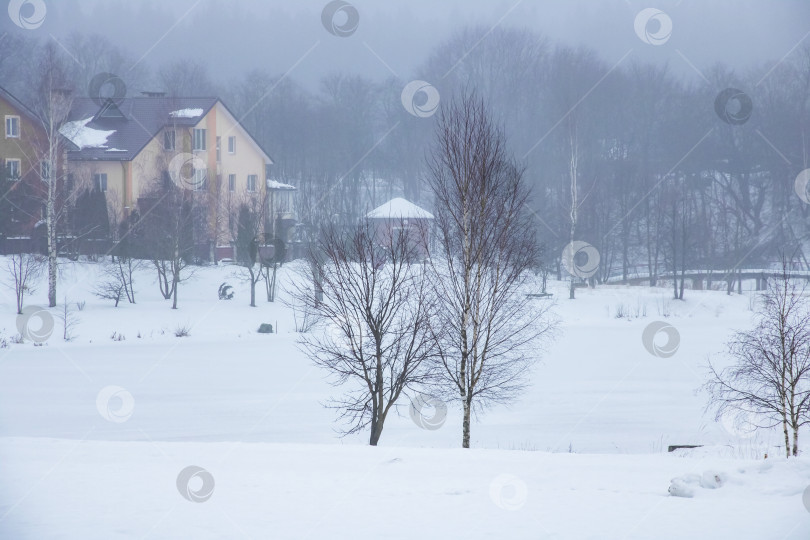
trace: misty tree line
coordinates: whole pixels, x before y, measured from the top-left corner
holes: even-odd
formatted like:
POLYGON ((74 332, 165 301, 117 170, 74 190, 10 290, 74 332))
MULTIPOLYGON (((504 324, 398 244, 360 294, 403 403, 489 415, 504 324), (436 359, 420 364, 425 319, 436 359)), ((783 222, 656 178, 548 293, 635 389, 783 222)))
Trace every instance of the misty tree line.
MULTIPOLYGON (((650 272, 650 283, 689 269, 727 271, 772 263, 781 252, 793 252, 791 260, 806 268, 807 206, 794 192, 795 175, 807 167, 810 82, 810 49, 799 49, 783 61, 738 74, 719 64, 703 71, 695 83, 677 79, 665 66, 639 63, 627 58, 611 66, 590 49, 557 46, 529 30, 498 28, 474 47, 486 29, 469 27, 442 44, 426 59, 416 76, 436 86, 445 104, 473 92, 483 100, 487 112, 474 125, 496 125, 497 157, 493 160, 484 184, 458 191, 442 183, 452 172, 453 136, 466 133, 450 116, 413 117, 401 105, 402 80, 373 81, 356 75, 326 75, 317 94, 303 89, 290 78, 256 70, 231 83, 214 82, 203 64, 182 61, 151 70, 99 38, 75 36, 65 43, 72 59, 62 56, 63 87, 86 88, 94 74, 107 70, 124 78, 129 89, 164 89, 171 95, 219 95, 274 157, 273 176, 300 187, 299 218, 311 227, 319 252, 312 266, 326 265, 333 252, 331 271, 342 264, 349 273, 318 271, 316 278, 338 303, 323 302, 315 287, 299 291, 299 300, 339 326, 340 343, 314 342, 313 356, 346 380, 359 374, 366 390, 339 405, 355 428, 371 428, 370 442, 376 443, 389 408, 406 388, 423 385, 461 401, 464 412, 463 445, 470 445, 470 412, 486 403, 507 400, 520 390, 530 355, 520 352, 546 320, 540 313, 531 330, 513 315, 525 312, 518 292, 529 267, 539 265, 561 276, 561 249, 573 239, 588 241, 601 253, 595 280, 650 272), (389 239, 393 247, 383 256, 371 249, 359 218, 371 207, 398 193, 436 210, 439 255, 429 260, 429 282, 407 269, 400 289, 393 281, 391 260, 411 261, 408 244, 389 239), (715 110, 718 94, 730 87, 742 89, 754 104, 752 116, 736 123, 725 122, 715 110), (455 203, 469 216, 469 201, 510 203, 505 214, 488 208, 472 228, 452 226, 455 203), (388 286, 393 305, 362 304, 388 286), (341 294, 359 267, 365 287, 341 294), (527 241, 526 209, 531 217, 530 228, 547 249, 527 241), (489 278, 512 280, 501 298, 489 278), (516 219, 517 234, 505 234, 516 219), (339 223, 341 234, 329 235, 339 223)), ((802 296, 786 278, 768 295, 761 323, 753 333, 739 333, 728 351, 738 362, 724 372, 717 370, 709 385, 715 405, 762 415, 784 428, 786 445, 795 456, 799 427, 807 423, 810 395, 805 389, 810 363, 805 307, 797 308, 792 324, 779 324, 802 296)), ((150 194, 155 219, 107 223, 122 232, 100 295, 134 302, 133 266, 150 260, 158 273, 161 292, 176 308, 178 286, 191 272, 195 212, 207 214, 205 205, 171 189, 150 194)), ((10 35, 0 42, 0 80, 15 94, 34 97, 41 54, 54 54, 29 39, 10 35)), ((257 256, 254 231, 262 216, 242 203, 235 223, 240 264, 247 268, 254 303, 257 256)), ((104 234, 104 212, 96 194, 73 194, 72 206, 93 223, 72 225, 104 234)), ((11 258, 20 309, 35 260, 11 258)))
MULTIPOLYGON (((775 261, 779 249, 798 250, 798 259, 806 266, 807 206, 792 190, 796 175, 807 167, 810 82, 810 48, 798 49, 784 60, 737 73, 719 63, 704 70, 691 81, 679 80, 666 65, 635 62, 631 55, 612 65, 592 50, 557 45, 531 30, 498 27, 476 45, 488 28, 465 28, 435 48, 414 76, 435 86, 446 101, 466 89, 475 89, 505 128, 510 149, 526 168, 526 180, 533 189, 537 231, 548 248, 545 265, 562 276, 560 254, 572 235, 597 247, 601 261, 595 280, 649 273, 652 283, 677 271, 696 269, 726 272, 742 267, 755 267, 775 261), (716 95, 726 88, 739 88, 750 97, 754 106, 751 118, 741 125, 726 124, 714 111, 716 95)), ((325 75, 317 92, 304 89, 290 76, 269 73, 260 66, 235 81, 213 81, 210 68, 194 61, 161 64, 154 60, 139 62, 98 36, 72 36, 64 46, 77 61, 65 58, 76 88, 83 90, 98 71, 114 72, 125 80, 131 96, 141 89, 165 90, 171 95, 220 95, 255 137, 272 152, 274 176, 299 187, 299 219, 314 226, 325 219, 350 221, 397 193, 430 208, 424 159, 436 119, 410 116, 399 100, 405 80, 373 80, 356 75, 336 73, 325 75)), ((25 96, 25 73, 38 49, 30 38, 9 35, 0 46, 0 81, 25 96)))

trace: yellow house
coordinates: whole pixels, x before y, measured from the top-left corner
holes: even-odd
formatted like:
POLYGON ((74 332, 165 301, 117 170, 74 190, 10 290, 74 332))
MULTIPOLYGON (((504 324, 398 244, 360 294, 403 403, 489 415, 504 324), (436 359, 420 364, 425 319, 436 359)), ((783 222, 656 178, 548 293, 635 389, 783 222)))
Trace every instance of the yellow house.
POLYGON ((234 213, 238 212, 238 205, 256 197, 266 207, 268 167, 273 163, 269 155, 244 128, 219 98, 174 98, 151 92, 142 97, 101 101, 87 98, 75 99, 68 120, 59 131, 72 143, 67 153, 68 171, 77 188, 94 188, 105 192, 111 221, 119 223, 137 208, 138 200, 161 182, 173 181, 177 187, 192 191, 195 199, 203 200, 209 216, 207 230, 194 232, 209 243, 214 258, 231 257, 235 232, 232 226, 234 213))
POLYGON ((17 241, 30 238, 36 226, 45 217, 42 208, 47 192, 47 181, 50 176, 43 162, 43 149, 47 148, 46 137, 41 121, 34 112, 4 88, 0 87, 0 118, 4 124, 0 128, 0 164, 3 168, 3 172, 0 176, 4 181, 0 187, 2 202, 6 203, 0 209, 5 214, 0 216, 0 252, 7 249, 19 250, 21 246, 10 246, 11 240, 17 241))

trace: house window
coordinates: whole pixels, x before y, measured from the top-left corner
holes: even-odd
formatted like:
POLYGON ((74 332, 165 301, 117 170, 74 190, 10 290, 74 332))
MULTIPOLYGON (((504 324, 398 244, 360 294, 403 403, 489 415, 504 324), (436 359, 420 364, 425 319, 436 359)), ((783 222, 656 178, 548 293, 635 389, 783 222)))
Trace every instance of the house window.
POLYGON ((165 130, 164 133, 164 150, 171 151, 175 150, 175 139, 176 135, 174 130, 165 130))
POLYGON ((235 190, 236 179, 236 175, 234 174, 229 174, 228 177, 228 189, 230 192, 234 192, 235 190))
POLYGON ((6 171, 6 175, 9 180, 15 180, 15 181, 20 179, 21 161, 18 159, 5 159, 6 171))
POLYGON ((217 136, 216 139, 216 161, 219 162, 221 161, 221 137, 217 136))
POLYGON ((207 187, 207 169, 204 168, 200 169, 194 169, 193 174, 192 184, 195 191, 204 191, 207 187))
POLYGON ((93 180, 95 188, 102 192, 106 192, 107 190, 108 182, 107 173, 98 173, 93 175, 93 180))
POLYGON ((20 116, 5 116, 5 134, 6 138, 20 138, 20 116))
POLYGON ((193 151, 206 151, 206 129, 198 129, 194 128, 193 131, 193 151))
POLYGON ((42 181, 49 181, 51 177, 50 170, 50 163, 47 161, 40 161, 40 176, 42 181))
POLYGON ((288 190, 279 190, 274 193, 274 197, 276 202, 276 212, 279 214, 292 214, 292 191, 288 190))
POLYGON ((256 190, 258 175, 248 175, 247 180, 247 190, 250 192, 255 192, 256 190))
POLYGON ((236 137, 234 136, 229 136, 228 139, 228 151, 230 154, 234 154, 235 152, 236 137))

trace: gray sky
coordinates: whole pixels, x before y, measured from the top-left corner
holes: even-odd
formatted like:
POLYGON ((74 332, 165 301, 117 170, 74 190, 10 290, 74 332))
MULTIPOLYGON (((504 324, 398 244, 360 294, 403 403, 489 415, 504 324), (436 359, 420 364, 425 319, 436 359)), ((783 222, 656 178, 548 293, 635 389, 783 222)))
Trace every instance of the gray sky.
POLYGON ((342 38, 331 35, 322 27, 320 15, 327 0, 174 0, 168 1, 78 0, 45 0, 49 10, 44 24, 34 32, 60 37, 75 31, 102 34, 151 65, 181 58, 209 59, 210 72, 215 79, 238 76, 250 68, 260 67, 279 74, 290 70, 290 76, 312 88, 321 76, 332 71, 350 71, 378 79, 394 74, 403 79, 411 78, 435 45, 451 36, 454 31, 468 24, 522 26, 541 32, 556 42, 593 47, 611 66, 626 54, 650 62, 667 62, 676 73, 691 77, 696 75, 689 63, 701 70, 720 60, 738 68, 782 58, 801 41, 810 45, 810 0, 683 0, 679 1, 595 0, 351 0, 360 15, 359 27, 351 37, 342 38), (663 10, 672 20, 671 38, 658 47, 642 42, 635 33, 633 23, 637 12, 652 6, 663 10))

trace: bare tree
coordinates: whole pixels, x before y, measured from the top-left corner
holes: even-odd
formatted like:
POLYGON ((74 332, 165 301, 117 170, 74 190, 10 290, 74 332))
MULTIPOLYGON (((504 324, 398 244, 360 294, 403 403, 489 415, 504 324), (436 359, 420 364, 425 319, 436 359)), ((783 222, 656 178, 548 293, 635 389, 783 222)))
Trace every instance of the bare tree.
POLYGON ((240 205, 236 222, 235 241, 235 254, 234 261, 243 271, 243 276, 250 285, 250 307, 256 307, 256 285, 265 276, 259 253, 260 244, 264 245, 264 221, 267 198, 258 193, 246 193, 240 205))
POLYGON ((326 228, 310 257, 309 264, 320 272, 323 289, 322 301, 309 280, 300 280, 290 289, 290 304, 316 316, 327 331, 303 335, 302 346, 313 362, 333 374, 335 385, 354 384, 341 396, 330 403, 350 425, 347 434, 370 428, 369 445, 377 445, 389 412, 406 389, 425 383, 427 374, 425 361, 433 355, 429 327, 432 308, 425 266, 410 263, 417 260, 406 228, 391 227, 377 232, 366 222, 361 222, 344 233, 336 227, 326 228))
POLYGON ((76 314, 71 308, 67 297, 65 297, 63 307, 57 316, 63 323, 63 340, 67 342, 71 341, 76 337, 74 333, 75 329, 80 322, 80 318, 76 314))
POLYGON ((44 258, 41 255, 28 253, 12 253, 7 261, 9 272, 14 279, 14 287, 16 298, 17 313, 21 315, 24 305, 25 295, 35 291, 33 282, 41 275, 45 262, 44 258))
POLYGON ((143 251, 144 258, 150 259, 157 272, 160 291, 165 299, 172 299, 172 309, 177 309, 178 291, 179 285, 193 276, 193 271, 188 268, 193 259, 193 198, 190 191, 181 189, 168 183, 155 186, 140 198, 144 205, 144 218, 134 220, 138 224, 139 249, 143 251))
POLYGON ((276 238, 272 240, 273 252, 272 258, 268 259, 261 259, 262 271, 264 276, 266 293, 268 302, 275 302, 277 283, 277 271, 281 266, 285 260, 286 256, 286 245, 281 239, 276 238))
POLYGON ((108 274, 105 279, 96 285, 94 289, 94 295, 102 299, 114 301, 114 307, 118 307, 120 301, 124 293, 124 285, 118 278, 118 276, 108 274))
POLYGON ((428 163, 428 182, 434 196, 439 247, 430 262, 435 275, 436 293, 440 306, 433 321, 433 336, 439 359, 440 386, 461 400, 464 414, 462 445, 467 449, 470 444, 470 417, 474 408, 483 408, 487 403, 508 401, 522 389, 527 366, 538 356, 530 347, 553 327, 545 308, 531 303, 522 289, 538 260, 538 247, 534 235, 534 227, 525 209, 529 194, 523 182, 523 170, 507 156, 503 132, 491 122, 484 103, 473 95, 466 95, 442 110, 437 129, 437 139, 428 163))
POLYGON ((758 323, 752 330, 736 333, 728 344, 728 353, 735 363, 721 370, 710 363, 710 379, 705 386, 710 395, 709 407, 714 408, 718 419, 725 414, 745 415, 756 420, 751 424, 756 428, 771 428, 781 424, 784 432, 786 457, 797 456, 799 449, 798 440, 800 427, 810 422, 810 304, 806 295, 808 285, 804 280, 800 282, 791 276, 788 262, 784 259, 780 278, 771 281, 767 291, 763 296, 763 304, 758 314, 758 323))
POLYGON ((133 237, 133 225, 129 220, 125 220, 120 227, 120 239, 113 247, 111 251, 111 259, 109 264, 105 270, 108 276, 113 280, 118 282, 122 287, 123 292, 130 304, 136 303, 134 283, 135 283, 134 276, 135 272, 143 267, 145 261, 135 258, 136 241, 133 237))
POLYGON ((135 304, 134 275, 135 271, 144 263, 127 255, 122 255, 123 251, 117 245, 113 251, 118 251, 117 255, 113 255, 110 260, 104 263, 101 281, 95 287, 94 293, 98 298, 113 300, 116 308, 122 299, 126 298, 129 303, 135 304))
POLYGON ((37 81, 37 92, 35 109, 40 119, 44 133, 44 138, 38 149, 41 179, 47 183, 47 193, 45 205, 45 216, 47 235, 48 280, 48 295, 49 307, 56 307, 57 263, 58 265, 57 225, 60 215, 60 208, 63 201, 59 200, 60 189, 64 188, 62 163, 64 150, 60 131, 72 107, 72 91, 70 79, 66 70, 64 60, 58 52, 54 44, 50 43, 44 47, 36 75, 37 81))

